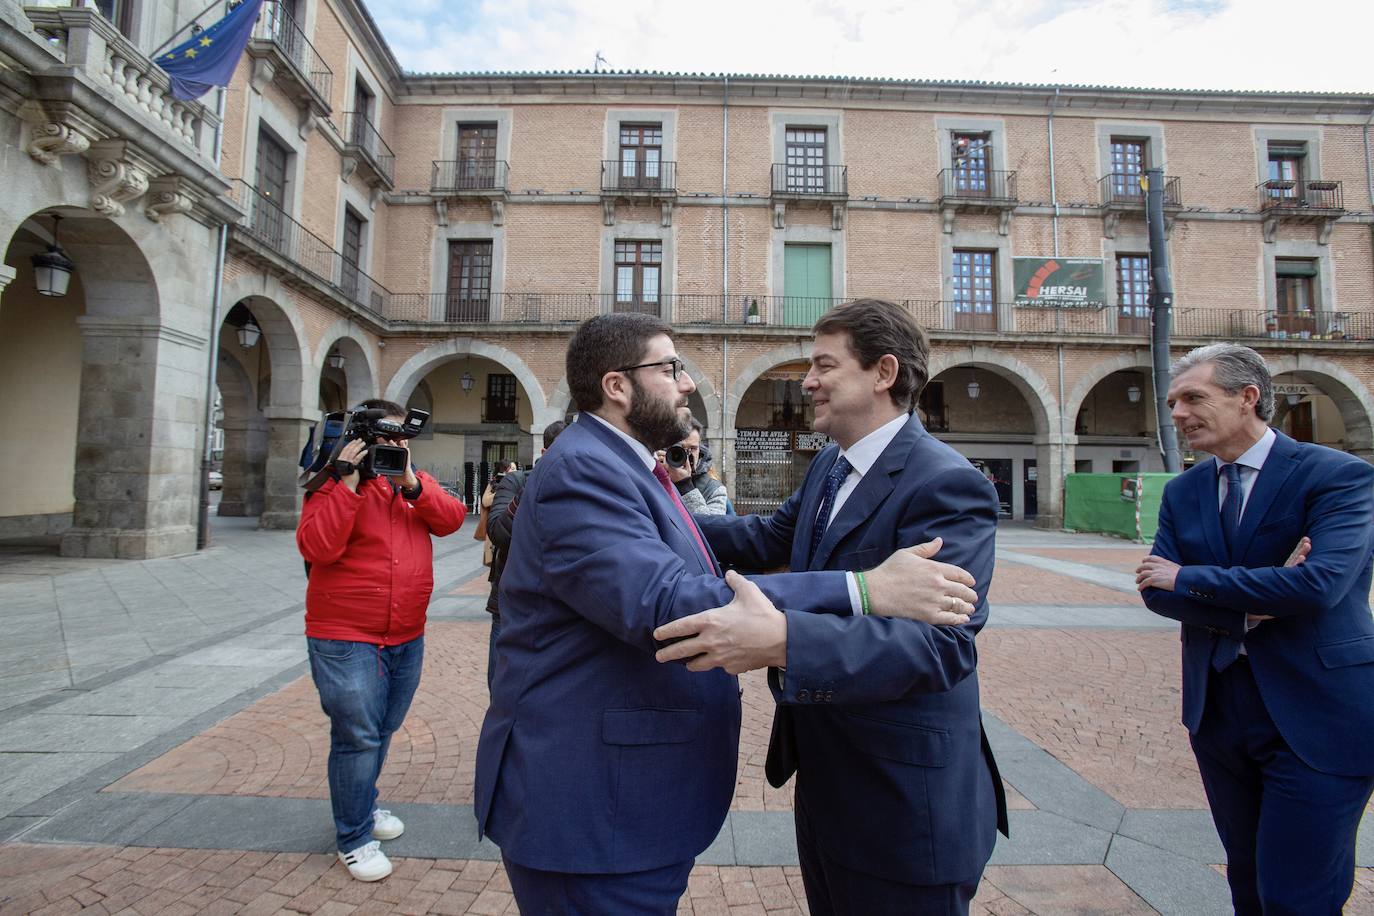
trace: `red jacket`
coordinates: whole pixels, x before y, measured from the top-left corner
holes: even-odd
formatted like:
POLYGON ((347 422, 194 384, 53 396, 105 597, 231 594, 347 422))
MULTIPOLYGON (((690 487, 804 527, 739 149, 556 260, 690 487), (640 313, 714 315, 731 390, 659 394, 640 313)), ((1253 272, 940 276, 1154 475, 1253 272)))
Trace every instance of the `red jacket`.
POLYGON ((305 500, 297 532, 298 549, 311 566, 306 597, 306 636, 394 646, 422 636, 433 583, 431 534, 443 537, 459 529, 467 513, 462 503, 448 495, 430 475, 417 471, 422 494, 412 503, 395 491, 387 477, 361 482, 356 493, 332 479, 305 500))

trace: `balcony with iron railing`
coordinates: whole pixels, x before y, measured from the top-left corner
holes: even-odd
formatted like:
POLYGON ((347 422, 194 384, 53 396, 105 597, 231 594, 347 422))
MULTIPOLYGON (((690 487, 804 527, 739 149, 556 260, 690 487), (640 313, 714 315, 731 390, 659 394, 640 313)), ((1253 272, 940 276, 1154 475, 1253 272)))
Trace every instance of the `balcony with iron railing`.
POLYGON ((1337 181, 1306 179, 1279 180, 1271 179, 1260 183, 1257 187, 1260 193, 1260 204, 1262 211, 1283 218, 1304 218, 1309 216, 1323 218, 1344 213, 1342 182, 1337 181))
POLYGON ((1017 202, 1017 171, 993 170, 965 166, 943 169, 938 174, 938 180, 941 206, 953 204, 995 208, 1014 207, 1017 202))
MULTIPOLYGON (((815 321, 834 307, 850 300, 842 298, 776 295, 662 294, 651 299, 628 299, 612 293, 527 291, 504 293, 399 293, 391 295, 386 316, 392 326, 429 326, 436 330, 457 324, 536 325, 571 327, 591 316, 617 311, 644 311, 662 317, 679 327, 728 328, 741 332, 808 334, 815 321)), ((1097 304, 1086 307, 1047 307, 1004 302, 978 302, 887 297, 905 308, 924 329, 944 337, 970 337, 999 339, 1056 337, 1135 341, 1150 335, 1149 311, 1097 304)), ((1173 337, 1194 339, 1301 340, 1369 343, 1374 340, 1374 310, 1281 314, 1255 309, 1175 308, 1172 312, 1173 337)))
POLYGON ((509 170, 507 161, 480 157, 465 157, 454 160, 433 160, 430 189, 433 194, 450 198, 476 198, 480 199, 503 198, 509 193, 509 170))
POLYGON ((601 165, 601 189, 603 194, 637 198, 649 198, 676 197, 677 193, 675 161, 602 160, 601 165))
POLYGON ((391 190, 394 186, 395 156, 365 112, 345 112, 344 157, 353 162, 358 173, 369 186, 391 190))
MULTIPOLYGON (((1099 181, 1101 203, 1104 208, 1119 209, 1126 211, 1138 210, 1143 212, 1146 200, 1146 189, 1141 185, 1146 176, 1140 173, 1114 172, 1106 175, 1099 181)), ((1180 178, 1173 176, 1164 176, 1163 203, 1165 209, 1182 209, 1180 178)))
POLYGON ((773 163, 771 174, 771 195, 776 198, 842 200, 848 198, 847 165, 805 165, 782 163, 773 163))
POLYGON ((240 179, 234 179, 230 195, 247 214, 246 218, 231 227, 229 240, 236 252, 277 272, 288 280, 308 278, 318 291, 347 305, 361 309, 380 322, 389 315, 391 294, 388 290, 318 236, 308 230, 282 209, 275 201, 240 179))
POLYGON ((269 68, 272 80, 302 109, 306 109, 320 117, 327 117, 332 110, 329 101, 334 74, 281 0, 265 0, 247 47, 249 57, 269 68))

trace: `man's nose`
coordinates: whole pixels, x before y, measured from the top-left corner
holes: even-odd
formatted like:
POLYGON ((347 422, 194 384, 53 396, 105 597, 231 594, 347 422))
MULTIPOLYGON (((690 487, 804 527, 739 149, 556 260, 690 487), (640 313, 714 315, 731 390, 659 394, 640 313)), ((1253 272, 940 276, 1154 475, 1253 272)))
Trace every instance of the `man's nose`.
POLYGON ((804 391, 810 393, 819 387, 819 381, 815 374, 814 369, 810 369, 802 381, 801 385, 804 391))
POLYGON ((682 394, 690 394, 695 391, 697 387, 689 372, 684 371, 679 375, 678 384, 679 389, 682 394))

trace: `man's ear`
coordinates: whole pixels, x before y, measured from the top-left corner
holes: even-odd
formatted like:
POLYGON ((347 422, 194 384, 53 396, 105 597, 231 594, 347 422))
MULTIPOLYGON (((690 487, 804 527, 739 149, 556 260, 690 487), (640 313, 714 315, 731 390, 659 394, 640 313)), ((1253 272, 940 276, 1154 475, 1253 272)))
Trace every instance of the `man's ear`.
POLYGON ((896 357, 891 354, 883 354, 876 363, 877 373, 874 387, 876 391, 885 391, 891 388, 897 379, 899 365, 896 357))
POLYGON ((629 376, 620 372, 611 371, 604 374, 601 379, 603 401, 616 405, 628 411, 631 397, 629 376))

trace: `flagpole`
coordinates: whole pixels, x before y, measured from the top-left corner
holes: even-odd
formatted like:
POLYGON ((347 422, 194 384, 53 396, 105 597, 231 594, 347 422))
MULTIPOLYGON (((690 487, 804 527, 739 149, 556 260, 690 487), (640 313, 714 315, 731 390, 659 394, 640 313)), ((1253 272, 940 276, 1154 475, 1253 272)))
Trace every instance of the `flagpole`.
MULTIPOLYGON (((217 381, 217 368, 222 305, 223 281, 227 244, 228 222, 219 226, 213 285, 211 318, 208 340, 208 359, 205 407, 205 436, 201 466, 199 507, 197 525, 197 549, 202 549, 210 545, 209 518, 209 475, 213 465, 214 421, 214 410, 217 381)), ((213 160, 217 170, 221 162, 226 89, 220 86, 217 91, 216 111, 217 119, 215 130, 213 160)))

